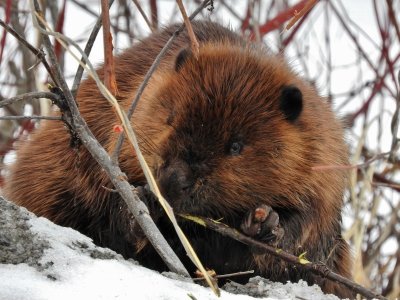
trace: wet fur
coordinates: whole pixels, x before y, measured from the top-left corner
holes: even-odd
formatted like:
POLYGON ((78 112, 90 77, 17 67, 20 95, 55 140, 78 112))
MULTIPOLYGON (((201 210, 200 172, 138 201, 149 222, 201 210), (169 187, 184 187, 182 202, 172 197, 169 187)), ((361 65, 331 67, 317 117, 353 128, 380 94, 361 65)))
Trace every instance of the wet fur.
MULTIPOLYGON (((179 36, 151 80, 133 116, 134 127, 139 135, 144 153, 175 211, 219 218, 237 229, 246 213, 261 203, 271 206, 279 215, 285 234, 278 246, 296 255, 306 252, 309 260, 325 263, 339 274, 350 278, 351 262, 348 246, 340 234, 342 199, 346 178, 341 171, 314 171, 313 166, 347 164, 347 151, 343 141, 343 131, 327 103, 319 97, 310 85, 293 73, 279 57, 269 55, 258 45, 248 45, 238 36, 229 30, 210 22, 194 22, 194 29, 201 45, 198 61, 187 51, 188 39, 185 32, 179 36), (302 93, 302 108, 298 115, 288 117, 281 104, 282 89, 288 86, 296 86, 302 93), (180 174, 190 181, 190 191, 185 194, 174 188, 168 172, 180 174), (241 144, 241 153, 232 156, 228 147, 238 140, 241 144)), ((34 132, 28 141, 21 144, 5 190, 9 198, 37 214, 64 226, 70 226, 93 238, 97 244, 109 247, 128 257, 134 257, 149 267, 164 271, 164 265, 135 224, 120 197, 101 186, 112 187, 106 175, 83 147, 75 149, 69 147, 70 137, 63 123, 42 121, 40 129, 34 132)), ((279 281, 304 279, 311 283, 319 283, 324 291, 346 296, 352 295, 342 287, 294 268, 271 256, 254 254, 248 247, 191 223, 182 222, 182 226, 206 267, 214 269, 220 274, 255 269, 257 274, 279 281)), ((125 108, 129 106, 144 75, 163 46, 177 27, 172 26, 150 36, 119 55, 115 61, 119 103, 125 108)), ((111 129, 118 121, 108 103, 98 91, 93 80, 89 79, 82 83, 77 97, 82 115, 101 144, 111 153, 118 137, 111 129)), ((121 167, 133 185, 140 186, 146 183, 130 146, 125 143, 120 159, 121 167)), ((190 271, 194 271, 169 223, 161 213, 152 212, 153 216, 173 248, 182 259, 190 271)))

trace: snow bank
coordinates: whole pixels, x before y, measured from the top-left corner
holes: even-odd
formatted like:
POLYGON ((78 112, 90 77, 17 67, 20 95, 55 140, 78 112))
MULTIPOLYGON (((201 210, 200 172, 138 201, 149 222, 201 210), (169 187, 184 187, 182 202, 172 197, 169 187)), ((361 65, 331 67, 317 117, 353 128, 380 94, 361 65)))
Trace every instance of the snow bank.
MULTIPOLYGON (((218 299, 209 289, 195 284, 170 278, 140 266, 134 260, 126 260, 111 250, 95 246, 89 238, 69 228, 60 227, 43 218, 38 218, 23 208, 18 207, 0 197, 0 298, 9 300, 18 299, 75 299, 149 299, 153 300, 162 299, 184 300, 197 299, 218 299)), ((338 300, 335 296, 322 294, 318 286, 309 287, 305 282, 293 284, 274 283, 256 276, 245 286, 232 283, 225 288, 234 293, 245 293, 265 299, 321 299, 338 300)), ((256 299, 250 296, 233 294, 223 290, 220 299, 256 299)))

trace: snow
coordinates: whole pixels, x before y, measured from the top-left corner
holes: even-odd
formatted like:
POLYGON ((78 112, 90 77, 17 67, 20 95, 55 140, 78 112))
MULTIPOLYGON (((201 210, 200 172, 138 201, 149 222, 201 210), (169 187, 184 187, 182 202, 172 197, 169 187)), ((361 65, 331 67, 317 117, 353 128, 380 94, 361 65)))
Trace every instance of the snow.
MULTIPOLYGON (((238 295, 222 291, 219 298, 208 288, 182 280, 172 279, 156 272, 140 266, 134 260, 125 260, 118 254, 108 249, 95 246, 89 238, 69 228, 60 227, 43 218, 38 218, 24 209, 16 206, 0 197, 0 263, 0 296, 0 300, 73 299, 150 299, 155 300, 160 299, 188 300, 193 299, 222 299, 226 300, 241 299, 256 299, 247 295, 238 295)), ((250 294, 258 296, 262 295, 267 296, 261 299, 327 299, 334 300, 339 298, 331 295, 323 295, 318 286, 309 287, 305 282, 283 284, 279 283, 274 283, 256 276, 250 283, 250 294)), ((232 283, 226 288, 233 292, 243 292, 243 285, 232 283)))

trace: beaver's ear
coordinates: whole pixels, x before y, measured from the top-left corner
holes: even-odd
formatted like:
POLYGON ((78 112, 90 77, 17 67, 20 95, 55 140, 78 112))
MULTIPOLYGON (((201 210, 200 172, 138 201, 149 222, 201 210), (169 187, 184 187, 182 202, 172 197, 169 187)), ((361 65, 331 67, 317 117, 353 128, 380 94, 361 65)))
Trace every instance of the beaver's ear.
POLYGON ((177 56, 175 62, 175 71, 177 71, 178 72, 187 60, 189 58, 192 56, 192 53, 190 49, 186 48, 185 48, 181 50, 177 56))
POLYGON ((291 85, 287 86, 283 86, 281 90, 280 103, 280 108, 284 115, 287 120, 291 122, 295 121, 300 115, 302 111, 303 107, 303 97, 302 93, 298 87, 291 85))

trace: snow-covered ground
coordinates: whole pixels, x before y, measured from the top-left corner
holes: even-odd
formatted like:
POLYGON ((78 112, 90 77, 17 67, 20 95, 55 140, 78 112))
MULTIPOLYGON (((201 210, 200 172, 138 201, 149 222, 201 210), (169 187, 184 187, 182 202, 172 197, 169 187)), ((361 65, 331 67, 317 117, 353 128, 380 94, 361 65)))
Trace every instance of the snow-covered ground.
POLYGON ((250 295, 238 295, 222 291, 221 297, 217 298, 210 289, 183 280, 173 279, 140 266, 134 260, 126 260, 111 250, 95 246, 89 238, 69 228, 60 227, 43 218, 38 218, 24 209, 16 206, 0 197, 0 300, 28 299, 66 299, 70 300, 83 299, 126 299, 133 300, 149 299, 153 300, 162 299, 184 300, 199 299, 254 299, 251 295, 264 299, 317 299, 338 300, 334 295, 324 295, 317 286, 309 287, 305 282, 284 284, 271 282, 255 276, 246 286, 231 283, 227 289, 235 293, 246 293, 250 295))

